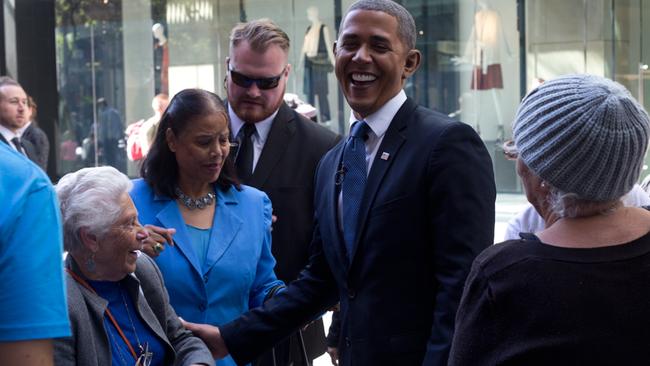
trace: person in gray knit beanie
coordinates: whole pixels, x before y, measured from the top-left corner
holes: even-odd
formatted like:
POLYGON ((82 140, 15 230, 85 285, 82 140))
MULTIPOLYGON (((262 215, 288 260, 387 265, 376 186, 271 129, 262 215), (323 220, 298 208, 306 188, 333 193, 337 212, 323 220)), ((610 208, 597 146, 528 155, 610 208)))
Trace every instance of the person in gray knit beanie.
POLYGON ((640 174, 650 132, 650 119, 647 113, 622 85, 601 77, 590 75, 567 75, 547 82, 532 91, 524 98, 515 117, 514 134, 515 144, 519 152, 519 157, 535 174, 561 191, 576 194, 579 199, 595 201, 608 201, 619 198, 631 190, 640 174))
MULTIPOLYGON (((639 365, 650 361, 650 313, 646 307, 650 302, 650 293, 647 289, 650 278, 650 210, 623 206, 620 198, 630 190, 639 176, 650 133, 650 119, 643 109, 621 85, 603 78, 589 75, 568 75, 546 82, 525 97, 517 113, 514 127, 515 147, 519 149, 516 166, 529 201, 546 221, 546 228, 536 233, 519 232, 519 238, 494 245, 484 250, 473 263, 456 316, 456 325, 448 365, 454 366, 519 364, 524 365, 639 365)), ((505 151, 513 158, 516 151, 505 151)))

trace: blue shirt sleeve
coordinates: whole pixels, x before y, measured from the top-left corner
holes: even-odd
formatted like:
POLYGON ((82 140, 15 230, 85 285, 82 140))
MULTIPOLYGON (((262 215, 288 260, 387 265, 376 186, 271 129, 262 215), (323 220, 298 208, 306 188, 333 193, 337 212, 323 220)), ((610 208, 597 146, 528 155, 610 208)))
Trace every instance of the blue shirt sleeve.
POLYGON ((0 210, 0 341, 12 341, 53 338, 71 335, 69 324, 62 267, 62 232, 59 208, 53 188, 49 180, 41 170, 21 156, 17 157, 4 149, 0 149, 0 155, 4 155, 0 162, 0 200, 3 204, 0 210))

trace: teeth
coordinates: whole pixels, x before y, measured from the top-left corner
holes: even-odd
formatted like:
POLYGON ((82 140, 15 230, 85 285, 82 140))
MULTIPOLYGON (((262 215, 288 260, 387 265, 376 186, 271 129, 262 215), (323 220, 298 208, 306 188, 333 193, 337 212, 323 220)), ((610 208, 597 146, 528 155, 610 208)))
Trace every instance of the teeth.
POLYGON ((370 74, 354 73, 352 75, 352 80, 354 81, 365 82, 372 81, 376 80, 376 76, 370 74))

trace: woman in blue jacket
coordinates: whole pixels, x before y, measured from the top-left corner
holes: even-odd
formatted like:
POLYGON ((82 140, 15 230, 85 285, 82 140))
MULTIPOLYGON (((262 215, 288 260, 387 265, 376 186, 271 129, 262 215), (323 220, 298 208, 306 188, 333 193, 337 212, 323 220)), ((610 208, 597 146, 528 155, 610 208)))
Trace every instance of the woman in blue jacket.
MULTIPOLYGON (((233 163, 227 158, 230 151, 228 115, 220 98, 213 93, 197 89, 188 89, 180 92, 172 99, 160 122, 154 143, 141 168, 142 179, 135 180, 131 195, 143 224, 176 229, 174 244, 163 248, 159 243, 146 252, 153 253, 165 280, 172 306, 181 317, 188 321, 219 326, 233 319, 249 309, 260 305, 284 284, 274 275, 275 260, 271 253, 271 204, 266 194, 254 188, 238 184, 233 163)), ((234 365, 232 358, 223 364, 234 365)))

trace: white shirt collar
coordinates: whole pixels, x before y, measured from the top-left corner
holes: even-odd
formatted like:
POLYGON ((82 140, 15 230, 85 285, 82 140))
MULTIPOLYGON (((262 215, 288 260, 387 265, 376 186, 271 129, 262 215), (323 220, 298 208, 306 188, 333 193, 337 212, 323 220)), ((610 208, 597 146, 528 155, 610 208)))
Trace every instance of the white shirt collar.
MULTIPOLYGON (((404 90, 400 90, 400 92, 392 98, 374 113, 364 118, 368 125, 376 136, 380 139, 384 136, 391 122, 407 98, 404 90)), ((350 126, 357 120, 353 111, 351 111, 350 120, 350 126)))
POLYGON ((32 123, 32 121, 28 121, 24 126, 19 129, 18 130, 17 132, 19 136, 22 136, 23 134, 26 130, 32 123))
POLYGON ((2 125, 0 125, 0 132, 7 142, 11 142, 11 140, 15 137, 21 137, 20 132, 19 130, 18 133, 15 133, 4 126, 2 125))
MULTIPOLYGON (((274 119, 278 113, 279 109, 272 114, 272 115, 261 121, 255 123, 256 131, 256 136, 261 144, 264 145, 270 131, 271 126, 274 119)), ((231 125, 231 131, 233 137, 237 137, 240 129, 244 124, 245 122, 241 120, 233 110, 230 104, 228 104, 228 112, 230 117, 231 125)))

